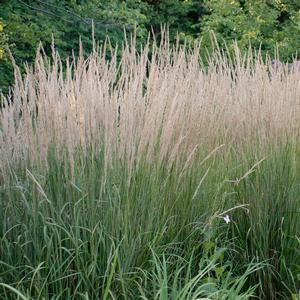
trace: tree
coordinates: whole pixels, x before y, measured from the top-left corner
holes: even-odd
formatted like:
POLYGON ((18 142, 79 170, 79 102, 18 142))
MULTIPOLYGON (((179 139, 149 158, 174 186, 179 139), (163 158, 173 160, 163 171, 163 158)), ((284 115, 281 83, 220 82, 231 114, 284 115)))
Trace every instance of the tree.
POLYGON ((200 34, 203 38, 203 44, 209 47, 210 41, 209 32, 213 30, 221 46, 225 42, 229 43, 233 40, 237 40, 238 44, 242 50, 246 50, 251 42, 253 48, 261 47, 263 53, 269 52, 272 55, 277 46, 283 60, 291 59, 300 47, 300 42, 299 38, 300 34, 300 1, 266 0, 255 0, 251 1, 241 0, 205 0, 205 6, 207 7, 209 14, 203 17, 199 22, 202 26, 202 33, 200 34))

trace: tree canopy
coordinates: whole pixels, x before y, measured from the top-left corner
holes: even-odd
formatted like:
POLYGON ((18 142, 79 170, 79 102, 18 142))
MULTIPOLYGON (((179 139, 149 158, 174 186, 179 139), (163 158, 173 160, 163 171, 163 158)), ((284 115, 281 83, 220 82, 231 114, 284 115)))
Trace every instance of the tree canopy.
POLYGON ((200 35, 202 34, 206 44, 208 39, 207 33, 211 30, 215 32, 220 43, 224 41, 228 42, 232 40, 237 40, 241 49, 247 48, 250 42, 252 47, 256 48, 260 47, 263 52, 269 51, 271 54, 277 47, 283 60, 291 59, 300 49, 300 2, 296 0, 255 0, 251 1, 239 0, 205 0, 205 5, 208 9, 208 14, 204 16, 201 22, 203 25, 200 35))

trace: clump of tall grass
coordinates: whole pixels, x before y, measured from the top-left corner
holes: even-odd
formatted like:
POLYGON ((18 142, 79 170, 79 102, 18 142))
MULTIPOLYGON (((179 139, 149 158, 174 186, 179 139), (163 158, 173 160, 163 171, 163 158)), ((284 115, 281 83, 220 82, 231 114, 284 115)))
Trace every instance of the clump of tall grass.
POLYGON ((237 47, 235 56, 231 57, 219 51, 212 53, 204 64, 199 55, 199 47, 191 49, 185 46, 170 46, 166 40, 159 45, 147 45, 138 52, 134 43, 124 45, 121 60, 117 60, 117 52, 107 44, 94 50, 88 58, 80 56, 63 63, 54 49, 51 59, 39 51, 34 66, 28 67, 24 79, 15 68, 16 80, 11 95, 4 98, 0 114, 0 217, 2 221, 0 225, 0 296, 7 299, 41 299, 248 299, 255 294, 264 299, 283 299, 297 296, 299 289, 300 260, 299 247, 299 183, 300 81, 298 72, 286 73, 284 68, 273 68, 270 63, 265 64, 259 55, 254 59, 249 55, 242 57, 237 47))

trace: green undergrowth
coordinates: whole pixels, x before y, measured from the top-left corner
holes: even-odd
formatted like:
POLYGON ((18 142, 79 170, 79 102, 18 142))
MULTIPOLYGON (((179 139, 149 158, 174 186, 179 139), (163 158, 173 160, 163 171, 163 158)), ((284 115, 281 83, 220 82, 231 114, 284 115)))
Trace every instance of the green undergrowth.
POLYGON ((11 169, 11 175, 2 184, 0 190, 0 299, 212 299, 250 299, 255 295, 262 299, 297 299, 299 290, 300 259, 298 234, 300 229, 299 207, 300 201, 300 166, 299 151, 294 142, 265 147, 238 147, 225 145, 210 156, 212 150, 200 147, 190 163, 186 164, 182 157, 170 165, 167 161, 157 159, 152 161, 141 158, 128 166, 128 160, 114 155, 108 165, 103 150, 83 156, 80 150, 71 161, 66 158, 58 159, 53 151, 49 151, 47 167, 30 166, 11 169))

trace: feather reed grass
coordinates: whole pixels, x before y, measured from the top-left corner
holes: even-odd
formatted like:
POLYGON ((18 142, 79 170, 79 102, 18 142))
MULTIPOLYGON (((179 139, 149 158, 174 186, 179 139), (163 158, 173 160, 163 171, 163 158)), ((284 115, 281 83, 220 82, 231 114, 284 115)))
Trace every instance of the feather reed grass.
POLYGON ((0 199, 0 294, 3 299, 128 299, 247 299, 255 295, 263 299, 287 299, 298 296, 300 267, 299 242, 300 221, 299 214, 299 187, 300 77, 297 71, 288 73, 282 68, 273 68, 269 60, 265 64, 259 54, 254 59, 250 52, 243 57, 236 46, 234 57, 217 50, 209 55, 205 64, 199 54, 199 47, 170 46, 166 38, 158 45, 147 45, 137 50, 135 42, 123 44, 121 60, 108 43, 94 49, 89 58, 70 59, 63 63, 54 48, 52 57, 45 56, 39 49, 34 66, 28 67, 23 78, 15 67, 15 84, 10 95, 3 97, 0 115, 0 172, 1 176, 0 199))

